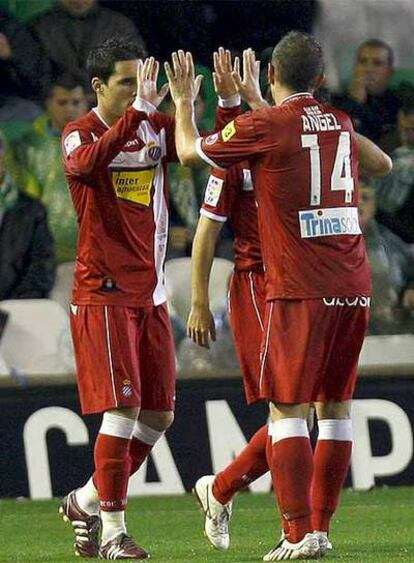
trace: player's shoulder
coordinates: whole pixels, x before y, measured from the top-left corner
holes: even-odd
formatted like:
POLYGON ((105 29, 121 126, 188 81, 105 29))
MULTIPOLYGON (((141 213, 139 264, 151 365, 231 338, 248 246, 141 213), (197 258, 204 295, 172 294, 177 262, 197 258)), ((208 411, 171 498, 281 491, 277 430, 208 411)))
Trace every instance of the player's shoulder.
POLYGON ((63 138, 70 133, 74 131, 89 131, 92 129, 94 121, 94 113, 92 110, 77 120, 68 123, 63 130, 62 134, 62 138, 63 138))

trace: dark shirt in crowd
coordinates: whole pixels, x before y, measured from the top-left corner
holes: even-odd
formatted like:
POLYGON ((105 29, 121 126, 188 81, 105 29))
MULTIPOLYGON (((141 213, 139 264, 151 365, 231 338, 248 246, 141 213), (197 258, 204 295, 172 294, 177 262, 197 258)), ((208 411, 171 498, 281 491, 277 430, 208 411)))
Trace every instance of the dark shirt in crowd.
POLYGON ((52 79, 65 73, 71 74, 86 90, 90 92, 90 82, 85 67, 87 55, 95 45, 116 34, 133 37, 139 45, 145 48, 143 40, 131 20, 118 12, 96 5, 86 14, 82 16, 71 15, 63 6, 57 4, 51 11, 41 16, 33 22, 32 26, 35 35, 39 40, 49 61, 52 79))
POLYGON ((42 56, 42 51, 40 46, 35 40, 29 30, 5 13, 0 11, 0 34, 4 35, 10 47, 11 52, 9 57, 0 57, 0 107, 4 102, 6 98, 13 97, 31 98, 34 99, 40 96, 44 80, 47 73, 47 62, 42 56))
POLYGON ((368 95, 366 103, 361 103, 347 94, 337 95, 332 95, 332 104, 336 107, 348 113, 351 117, 356 131, 381 145, 383 140, 393 134, 397 127, 397 115, 401 104, 400 99, 397 94, 390 90, 386 90, 382 95, 378 96, 368 95))
POLYGON ((9 299, 40 298, 47 297, 53 286, 55 278, 55 263, 53 239, 48 227, 46 210, 42 203, 20 192, 14 204, 11 208, 4 211, 0 221, 0 300, 9 299))

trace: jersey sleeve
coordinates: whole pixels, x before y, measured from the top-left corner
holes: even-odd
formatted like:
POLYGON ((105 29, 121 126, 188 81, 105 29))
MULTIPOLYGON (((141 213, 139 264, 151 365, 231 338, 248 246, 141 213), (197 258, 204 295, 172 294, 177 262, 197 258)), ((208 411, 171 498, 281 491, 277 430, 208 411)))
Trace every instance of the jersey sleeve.
POLYGON ((216 114, 215 131, 218 131, 224 128, 229 122, 233 120, 237 117, 242 113, 241 104, 230 107, 222 107, 218 105, 216 110, 216 114))
POLYGON ((246 160, 252 161, 259 156, 273 149, 277 144, 277 140, 276 136, 272 135, 272 125, 268 115, 268 109, 249 112, 238 117, 226 125, 221 131, 208 136, 198 138, 196 142, 196 148, 197 152, 201 158, 215 168, 226 168, 236 163, 246 160))
POLYGON ((220 222, 225 222, 230 215, 241 173, 240 167, 236 165, 226 170, 215 168, 212 169, 207 183, 201 208, 200 214, 220 222))
POLYGON ((70 124, 64 129, 62 137, 62 148, 65 171, 70 176, 81 178, 87 178, 93 176, 96 171, 100 170, 108 165, 120 151, 126 142, 132 137, 141 121, 148 119, 147 114, 144 112, 129 108, 113 127, 109 129, 98 139, 85 124, 80 125, 75 122, 70 124))
POLYGON ((175 138, 175 118, 157 111, 150 114, 150 118, 154 123, 159 131, 164 131, 165 135, 166 151, 166 158, 168 162, 177 162, 179 159, 176 151, 175 138))

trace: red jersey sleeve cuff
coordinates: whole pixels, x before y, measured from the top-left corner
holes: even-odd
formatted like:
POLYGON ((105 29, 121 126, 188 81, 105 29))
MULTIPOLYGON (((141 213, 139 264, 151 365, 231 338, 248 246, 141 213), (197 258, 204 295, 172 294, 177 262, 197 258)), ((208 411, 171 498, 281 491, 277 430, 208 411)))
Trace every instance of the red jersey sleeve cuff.
POLYGON ((223 222, 223 223, 227 221, 227 217, 219 215, 218 215, 203 208, 201 208, 200 211, 200 215, 202 215, 215 221, 219 222, 223 222))
POLYGON ((202 160, 203 160, 211 166, 217 168, 221 170, 225 170, 226 169, 221 166, 215 162, 208 156, 204 153, 202 146, 203 137, 199 137, 196 139, 195 148, 197 153, 202 160))

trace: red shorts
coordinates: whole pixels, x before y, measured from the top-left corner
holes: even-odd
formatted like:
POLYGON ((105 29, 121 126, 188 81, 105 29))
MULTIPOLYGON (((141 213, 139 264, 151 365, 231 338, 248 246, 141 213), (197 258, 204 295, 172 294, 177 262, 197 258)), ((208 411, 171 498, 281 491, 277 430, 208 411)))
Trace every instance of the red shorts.
POLYGON ((250 404, 260 399, 259 379, 260 357, 260 347, 264 327, 265 305, 265 284, 263 272, 241 271, 233 273, 230 286, 229 301, 229 312, 235 347, 242 373, 247 402, 250 404))
POLYGON ((369 297, 359 297, 352 299, 339 299, 335 298, 296 300, 276 300, 266 303, 265 330, 263 336, 261 351, 260 383, 261 397, 274 402, 287 403, 305 403, 315 401, 344 401, 352 398, 356 383, 358 359, 368 325, 369 311, 369 297))
POLYGON ((97 413, 119 407, 139 407, 143 409, 165 411, 173 410, 175 403, 175 384, 176 378, 174 344, 168 312, 166 304, 154 307, 140 308, 117 306, 89 305, 81 306, 71 305, 71 328, 77 368, 77 379, 81 405, 83 414, 97 413))

